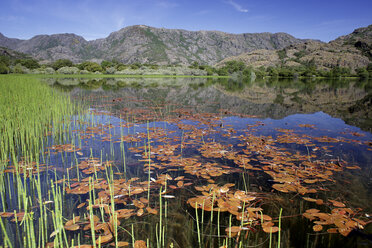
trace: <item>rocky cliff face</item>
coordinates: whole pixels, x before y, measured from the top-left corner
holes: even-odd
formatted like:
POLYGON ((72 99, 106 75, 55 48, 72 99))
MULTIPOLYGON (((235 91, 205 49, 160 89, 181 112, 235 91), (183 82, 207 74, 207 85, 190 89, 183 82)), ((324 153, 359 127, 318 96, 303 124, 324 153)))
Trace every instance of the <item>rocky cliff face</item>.
POLYGON ((9 38, 5 36, 1 33, 0 34, 0 46, 3 47, 11 49, 14 49, 23 41, 19 39, 9 38))
POLYGON ((0 47, 0 56, 3 56, 7 58, 12 61, 19 59, 26 59, 31 58, 30 56, 23 53, 17 52, 11 49, 3 47, 0 47))
POLYGON ((124 28, 116 32, 111 33, 107 38, 99 39, 91 41, 87 41, 80 36, 73 34, 39 35, 27 40, 10 39, 0 34, 0 45, 12 49, 29 54, 41 60, 52 61, 63 58, 72 60, 74 62, 80 62, 84 60, 108 60, 115 59, 125 63, 135 63, 133 62, 166 64, 170 63, 177 64, 190 64, 195 61, 201 64, 208 64, 212 65, 227 57, 233 56, 259 49, 281 49, 292 44, 304 43, 304 40, 297 39, 290 35, 285 33, 276 33, 232 34, 216 31, 191 31, 176 29, 155 28, 141 25, 137 25, 124 28))
POLYGON ((302 43, 292 44, 283 49, 275 50, 258 50, 242 54, 222 60, 218 65, 222 65, 228 61, 233 60, 243 61, 247 64, 256 68, 262 66, 266 67, 271 66, 300 66, 311 62, 316 65, 318 69, 328 70, 337 66, 350 68, 354 70, 358 68, 365 67, 372 61, 372 25, 368 26, 368 27, 357 29, 352 33, 348 35, 339 37, 335 40, 328 43, 324 43, 316 41, 307 41, 302 43))

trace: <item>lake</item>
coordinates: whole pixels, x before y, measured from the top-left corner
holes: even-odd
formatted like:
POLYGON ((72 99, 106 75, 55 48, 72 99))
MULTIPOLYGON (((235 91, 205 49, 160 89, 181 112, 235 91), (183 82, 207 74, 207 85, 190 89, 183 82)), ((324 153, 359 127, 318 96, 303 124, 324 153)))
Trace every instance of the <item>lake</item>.
MULTIPOLYGON (((33 97, 54 100, 46 103, 39 118, 50 120, 40 125, 28 115, 39 112, 37 107, 15 117, 13 122, 4 121, 2 141, 0 191, 2 224, 0 245, 18 247, 126 247, 371 247, 372 179, 372 82, 346 79, 330 80, 313 79, 293 80, 266 79, 253 82, 229 79, 193 78, 43 78, 33 97)), ((22 101, 22 93, 18 93, 20 98, 15 101, 4 101, 9 110, 22 101)), ((17 89, 18 80, 11 89, 6 89, 10 92, 17 89)), ((28 109, 26 100, 21 109, 28 109)), ((27 77, 21 77, 19 81, 27 81, 27 77)), ((4 79, 0 84, 10 83, 4 79)))

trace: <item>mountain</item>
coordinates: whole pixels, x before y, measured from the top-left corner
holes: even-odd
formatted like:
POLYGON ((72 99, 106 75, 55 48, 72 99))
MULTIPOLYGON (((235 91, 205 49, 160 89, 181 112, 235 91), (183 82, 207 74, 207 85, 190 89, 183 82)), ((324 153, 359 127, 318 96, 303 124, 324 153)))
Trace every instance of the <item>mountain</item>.
POLYGON ((0 59, 1 57, 5 57, 8 59, 6 60, 14 61, 18 59, 30 59, 31 57, 32 56, 22 53, 18 52, 8 48, 2 47, 0 47, 0 59))
POLYGON ((351 68, 353 71, 358 68, 365 67, 372 61, 372 24, 370 26, 354 30, 351 34, 340 37, 328 43, 325 43, 313 40, 309 40, 305 42, 289 45, 283 49, 271 50, 256 50, 227 58, 218 63, 217 66, 220 66, 224 64, 228 61, 235 60, 242 61, 251 66, 256 68, 261 66, 265 67, 272 66, 299 66, 311 63, 316 65, 317 69, 328 70, 337 66, 351 68))
POLYGON ((233 56, 259 49, 265 49, 270 50, 281 49, 290 45, 302 43, 306 41, 294 37, 285 33, 255 33, 233 34, 216 31, 190 31, 178 29, 173 29, 157 28, 141 25, 127 27, 115 32, 111 33, 108 37, 91 41, 86 41, 83 37, 73 34, 38 35, 28 40, 10 39, 0 33, 0 46, 10 48, 20 52, 29 54, 45 62, 54 61, 58 59, 69 59, 76 63, 85 60, 100 61, 114 59, 124 63, 133 63, 138 62, 142 63, 175 64, 190 64, 195 61, 201 64, 207 64, 212 65, 227 57, 233 56))
POLYGON ((3 47, 11 49, 14 49, 23 41, 19 39, 9 38, 5 36, 1 33, 0 34, 0 46, 3 47))

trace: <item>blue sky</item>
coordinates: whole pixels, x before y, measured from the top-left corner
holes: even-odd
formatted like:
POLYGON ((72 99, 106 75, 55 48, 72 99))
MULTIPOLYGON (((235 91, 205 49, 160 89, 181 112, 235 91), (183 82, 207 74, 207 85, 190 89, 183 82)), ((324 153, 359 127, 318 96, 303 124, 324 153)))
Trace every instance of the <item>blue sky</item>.
POLYGON ((355 0, 351 1, 319 0, 310 1, 292 0, 263 0, 259 1, 243 0, 54 0, 0 0, 0 32, 9 37, 14 38, 28 39, 38 34, 73 33, 80 35, 89 40, 106 37, 112 32, 131 25, 142 24, 156 27, 173 28, 192 30, 216 30, 233 33, 276 32, 286 32, 298 38, 310 38, 328 41, 349 33, 357 28, 372 24, 372 0, 355 0))

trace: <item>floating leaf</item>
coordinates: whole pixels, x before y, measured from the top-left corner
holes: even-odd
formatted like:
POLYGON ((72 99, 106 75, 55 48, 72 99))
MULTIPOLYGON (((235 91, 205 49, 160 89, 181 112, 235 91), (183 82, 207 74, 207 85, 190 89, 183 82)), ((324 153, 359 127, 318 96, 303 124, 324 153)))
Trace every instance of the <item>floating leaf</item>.
POLYGON ((226 228, 225 231, 228 235, 231 231, 231 233, 236 233, 240 231, 241 231, 241 227, 239 226, 233 226, 226 228))
POLYGON ((115 242, 110 243, 110 246, 117 247, 126 247, 129 246, 129 243, 125 241, 121 241, 117 243, 117 246, 116 246, 115 242))
POLYGON ((323 226, 321 225, 315 225, 314 224, 313 229, 315 232, 319 232, 319 231, 323 230, 323 226))
POLYGON ((264 232, 269 233, 275 233, 279 231, 279 228, 275 226, 270 226, 270 227, 268 226, 266 227, 264 227, 263 230, 264 232))
POLYGON ((71 225, 66 226, 65 224, 64 228, 69 231, 75 231, 80 229, 80 226, 77 224, 73 224, 71 225))
POLYGON ((333 200, 329 200, 329 202, 330 202, 334 205, 332 206, 344 208, 345 206, 345 204, 344 203, 333 200))
POLYGON ((142 240, 136 240, 134 244, 134 248, 147 248, 146 242, 142 240))
POLYGON ((331 233, 338 233, 338 229, 336 228, 330 228, 326 230, 328 231, 326 232, 331 233))
POLYGON ((106 243, 110 242, 113 238, 113 235, 110 233, 106 235, 99 235, 101 236, 97 237, 96 242, 97 245, 106 243))

